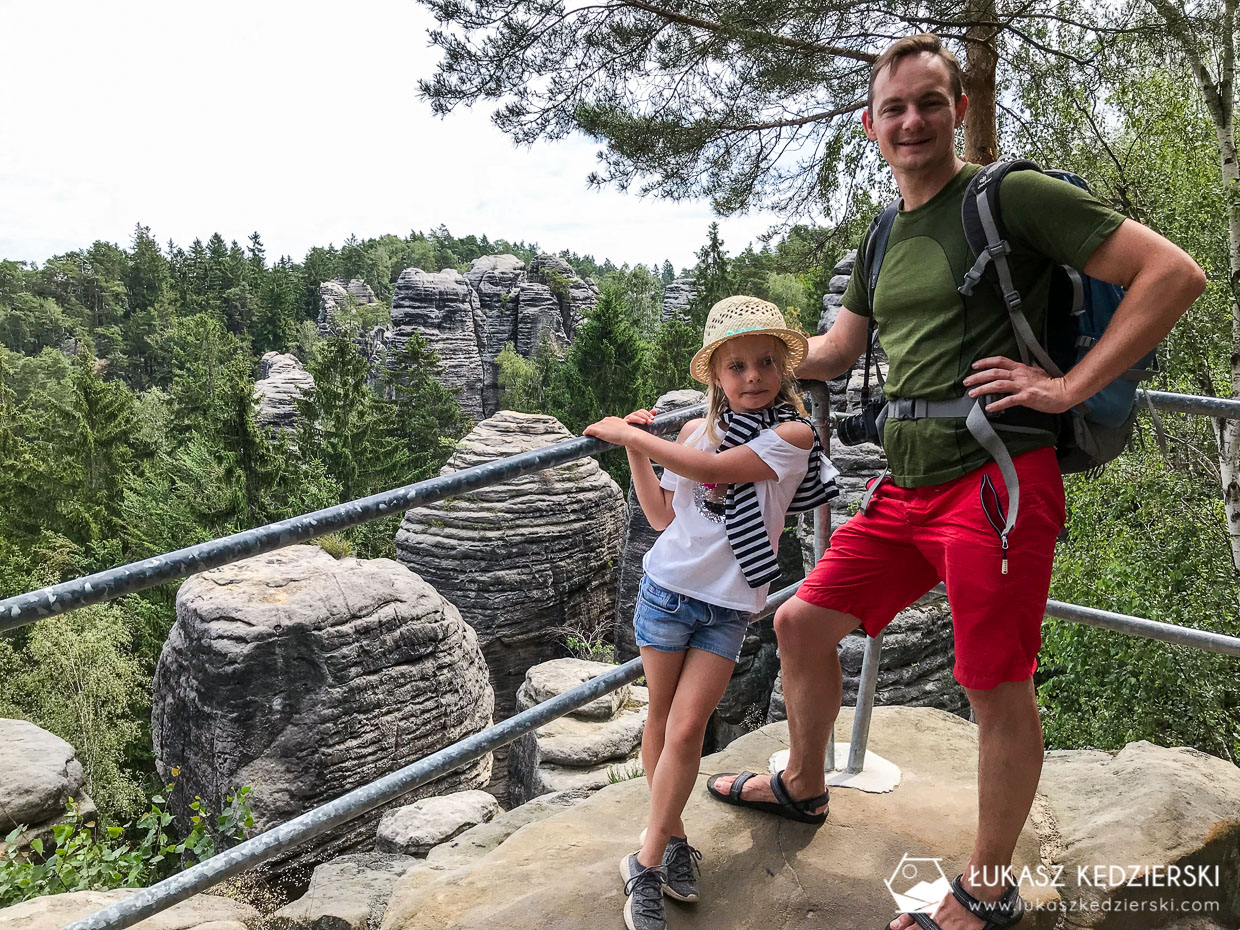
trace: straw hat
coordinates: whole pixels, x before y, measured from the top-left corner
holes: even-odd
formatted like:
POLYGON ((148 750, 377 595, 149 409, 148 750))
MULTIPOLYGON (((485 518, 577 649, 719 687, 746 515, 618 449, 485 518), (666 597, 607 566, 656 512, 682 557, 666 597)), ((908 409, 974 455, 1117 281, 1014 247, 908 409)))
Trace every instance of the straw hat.
POLYGON ((788 351, 786 363, 788 370, 793 370, 805 359, 809 343, 804 335, 787 327, 783 315, 777 306, 765 300, 750 296, 730 296, 716 303, 709 312, 704 330, 703 347, 693 356, 689 372, 698 381, 705 384, 711 383, 710 361, 714 351, 725 342, 742 336, 767 334, 779 338, 786 344, 788 351))

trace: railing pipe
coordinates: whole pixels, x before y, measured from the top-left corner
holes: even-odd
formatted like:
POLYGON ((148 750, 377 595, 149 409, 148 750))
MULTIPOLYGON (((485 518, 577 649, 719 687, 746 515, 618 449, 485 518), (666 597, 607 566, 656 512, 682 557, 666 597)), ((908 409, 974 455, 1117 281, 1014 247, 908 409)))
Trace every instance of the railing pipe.
POLYGON ((1240 657, 1240 637, 1175 625, 1129 615, 1071 604, 1048 599, 1046 607, 1046 616, 1120 632, 1127 634, 1228 655, 1240 657))
POLYGON ((1139 389, 1137 395, 1147 399, 1155 409, 1229 419, 1240 419, 1240 400, 1139 389))
MULTIPOLYGON (((829 454, 831 434, 833 430, 831 424, 830 395, 827 383, 815 381, 805 385, 812 402, 811 419, 824 450, 829 454)), ((815 566, 822 557, 828 547, 831 533, 831 518, 830 501, 814 509, 813 520, 813 550, 815 566)), ((829 772, 835 768, 836 741, 833 724, 828 737, 826 756, 826 767, 829 772)))
MULTIPOLYGON (((1119 613, 1047 599, 1044 616, 1125 633, 1131 635, 1204 650, 1212 652, 1240 657, 1240 637, 1171 624, 1119 613)), ((932 591, 946 594, 945 585, 940 582, 932 591)))
MULTIPOLYGON (((611 444, 589 437, 579 437, 537 449, 306 514, 19 595, 0 601, 0 632, 20 627, 39 619, 108 600, 249 557, 272 551, 495 483, 562 464, 612 448, 611 444)), ((670 432, 704 411, 700 404, 658 416, 649 428, 654 433, 670 432)))

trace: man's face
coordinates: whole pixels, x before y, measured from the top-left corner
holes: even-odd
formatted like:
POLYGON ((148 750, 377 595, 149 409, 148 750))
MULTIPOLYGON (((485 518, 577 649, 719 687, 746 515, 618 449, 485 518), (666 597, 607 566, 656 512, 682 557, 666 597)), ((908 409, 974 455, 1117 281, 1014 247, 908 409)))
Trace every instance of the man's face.
POLYGON ((894 171, 914 174, 931 173, 955 162, 954 131, 963 119, 967 100, 954 101, 947 64, 935 54, 923 53, 898 60, 895 69, 885 68, 875 81, 872 109, 863 112, 863 123, 867 136, 878 143, 882 154, 894 171))

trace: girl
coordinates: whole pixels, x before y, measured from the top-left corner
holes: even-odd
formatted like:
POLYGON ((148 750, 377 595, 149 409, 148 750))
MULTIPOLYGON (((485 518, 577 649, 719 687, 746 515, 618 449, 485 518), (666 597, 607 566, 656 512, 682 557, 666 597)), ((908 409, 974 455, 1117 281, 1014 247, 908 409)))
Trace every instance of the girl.
POLYGON ((628 930, 664 930, 663 894, 690 903, 699 899, 694 867, 701 854, 688 844, 681 814, 697 777, 707 720, 723 694, 740 653, 749 615, 764 607, 770 581, 780 574, 775 554, 787 511, 809 509, 835 496, 834 474, 801 404, 792 375, 808 349, 805 336, 788 328, 777 306, 753 297, 737 296, 722 300, 709 311, 701 349, 691 361, 691 375, 707 386, 707 417, 688 422, 673 443, 645 431, 657 411, 638 410, 624 419, 610 416, 586 428, 585 434, 626 447, 638 501, 652 527, 662 533, 645 558, 634 623, 649 689, 649 710, 642 743, 642 759, 651 793, 651 811, 640 849, 620 861, 626 896, 624 915, 628 930), (665 468, 661 479, 654 474, 652 460, 665 468))

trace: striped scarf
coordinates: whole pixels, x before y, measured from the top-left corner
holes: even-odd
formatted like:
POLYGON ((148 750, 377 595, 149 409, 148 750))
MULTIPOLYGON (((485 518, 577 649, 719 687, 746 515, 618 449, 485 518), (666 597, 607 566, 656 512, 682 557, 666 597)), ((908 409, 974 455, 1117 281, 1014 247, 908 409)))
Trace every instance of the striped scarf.
MULTIPOLYGON (((728 489, 725 505, 725 529, 731 548, 750 587, 757 588, 774 580, 781 574, 776 555, 770 544, 754 483, 734 483, 728 489)), ((835 479, 838 473, 825 454, 816 430, 813 430, 813 446, 808 452, 808 471, 796 490, 788 509, 791 514, 808 511, 825 503, 839 494, 835 479)), ((722 421, 726 433, 717 451, 722 452, 751 441, 763 430, 781 422, 798 421, 812 425, 789 404, 783 404, 753 413, 739 413, 730 410, 723 412, 722 421)))

